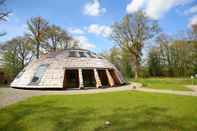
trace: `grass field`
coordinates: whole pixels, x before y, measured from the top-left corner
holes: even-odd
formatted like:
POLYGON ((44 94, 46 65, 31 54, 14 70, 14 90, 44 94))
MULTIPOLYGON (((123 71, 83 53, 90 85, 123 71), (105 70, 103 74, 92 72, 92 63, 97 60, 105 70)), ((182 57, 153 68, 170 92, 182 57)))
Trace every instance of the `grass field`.
POLYGON ((191 79, 183 78, 144 78, 146 79, 131 80, 132 81, 138 82, 143 84, 143 86, 150 88, 160 89, 164 89, 179 90, 191 90, 185 87, 187 85, 197 84, 197 79, 195 79, 192 83, 192 80, 191 79))
POLYGON ((36 97, 31 98, 27 100, 7 107, 0 110, 0 131, 63 131, 67 130, 72 131, 126 131, 130 130, 137 131, 195 131, 197 128, 197 97, 168 95, 137 92, 132 91, 128 92, 124 92, 106 93, 100 94, 78 95, 65 96, 61 95, 42 96, 36 97), (107 126, 105 123, 106 121, 110 121, 111 125, 107 126))

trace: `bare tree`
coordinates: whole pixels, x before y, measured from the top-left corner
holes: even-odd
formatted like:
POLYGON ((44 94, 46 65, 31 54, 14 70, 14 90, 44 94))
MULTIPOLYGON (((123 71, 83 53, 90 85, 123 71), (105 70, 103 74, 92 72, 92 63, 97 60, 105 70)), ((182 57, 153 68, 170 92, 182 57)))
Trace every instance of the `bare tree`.
POLYGON ((29 31, 30 31, 29 34, 34 44, 35 42, 36 46, 36 58, 39 58, 40 54, 40 49, 41 45, 44 41, 44 40, 46 37, 46 31, 48 27, 48 22, 44 19, 41 17, 37 17, 30 19, 27 23, 29 31))
POLYGON ((0 0, 0 22, 4 21, 8 21, 7 20, 8 15, 12 12, 9 11, 8 12, 6 8, 5 10, 5 4, 6 0, 0 0))
MULTIPOLYGON (((8 15, 12 12, 8 11, 5 7, 5 4, 6 0, 0 0, 0 23, 7 21, 8 15)), ((7 33, 4 32, 2 33, 0 33, 0 36, 3 36, 7 33)))
POLYGON ((9 51, 14 51, 15 53, 15 55, 20 62, 22 66, 22 68, 24 67, 31 61, 34 54, 33 52, 32 45, 31 41, 29 40, 27 36, 22 36, 24 37, 18 37, 14 38, 11 40, 7 42, 3 45, 2 46, 2 50, 3 48, 4 52, 9 51))
POLYGON ((130 15, 126 15, 121 22, 117 23, 115 23, 112 27, 113 31, 111 36, 114 42, 115 41, 123 50, 127 50, 132 57, 131 60, 133 62, 135 74, 135 79, 137 79, 139 75, 141 58, 142 54, 142 50, 146 41, 150 39, 156 35, 157 32, 158 34, 159 29, 156 21, 150 19, 142 12, 140 11, 130 15))
POLYGON ((19 72, 32 60, 33 54, 31 40, 30 42, 26 35, 25 37, 18 37, 14 38, 11 40, 2 45, 3 53, 4 67, 7 72, 8 75, 9 73, 11 77, 13 77, 19 72))
POLYGON ((51 25, 53 26, 49 26, 46 32, 46 38, 44 46, 45 49, 51 51, 56 51, 58 49, 63 49, 68 47, 70 43, 73 39, 66 31, 55 25, 51 25))

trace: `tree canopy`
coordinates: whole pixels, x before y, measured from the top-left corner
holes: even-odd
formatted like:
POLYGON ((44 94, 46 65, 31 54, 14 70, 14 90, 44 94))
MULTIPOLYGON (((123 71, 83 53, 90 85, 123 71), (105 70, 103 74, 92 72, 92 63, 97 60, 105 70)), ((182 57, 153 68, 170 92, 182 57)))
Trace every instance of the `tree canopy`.
POLYGON ((153 20, 148 18, 142 11, 140 11, 129 15, 127 15, 123 18, 121 22, 118 22, 113 25, 112 28, 113 29, 111 37, 114 42, 119 45, 119 47, 123 49, 123 50, 127 50, 130 54, 131 60, 134 66, 135 76, 136 80, 138 77, 140 69, 140 65, 142 53, 142 50, 146 41, 152 38, 158 33, 159 29, 156 21, 153 20))

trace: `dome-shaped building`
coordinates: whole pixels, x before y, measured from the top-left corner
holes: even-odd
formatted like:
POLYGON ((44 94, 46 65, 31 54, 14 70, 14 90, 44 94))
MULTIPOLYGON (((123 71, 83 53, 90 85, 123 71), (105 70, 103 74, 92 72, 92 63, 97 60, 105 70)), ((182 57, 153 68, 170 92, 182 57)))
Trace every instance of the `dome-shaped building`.
POLYGON ((53 52, 46 54, 39 58, 33 61, 22 70, 17 76, 11 84, 11 87, 20 88, 56 88, 65 89, 93 87, 99 88, 100 87, 107 87, 118 86, 124 84, 124 80, 122 76, 115 66, 102 57, 97 55, 90 51, 82 49, 66 49, 61 51, 53 52))

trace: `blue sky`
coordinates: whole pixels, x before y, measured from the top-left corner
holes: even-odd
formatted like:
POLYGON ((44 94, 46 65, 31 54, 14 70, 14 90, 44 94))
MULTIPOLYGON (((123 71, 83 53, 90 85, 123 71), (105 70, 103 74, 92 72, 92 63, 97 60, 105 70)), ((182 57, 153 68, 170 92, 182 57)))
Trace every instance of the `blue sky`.
POLYGON ((132 13, 139 10, 144 10, 152 19, 156 19, 163 31, 169 34, 174 34, 178 31, 184 30, 188 28, 192 24, 197 22, 197 0, 112 0, 48 0, 7 0, 7 8, 13 12, 9 17, 8 22, 0 24, 0 32, 7 32, 7 36, 0 37, 0 42, 3 42, 17 36, 23 35, 27 30, 26 23, 31 17, 40 16, 44 17, 49 23, 58 25, 67 30, 77 39, 81 42, 81 47, 88 48, 96 52, 99 52, 110 48, 114 46, 114 45, 108 36, 110 35, 111 31, 110 25, 116 21, 120 21, 122 17, 128 13, 132 13))

